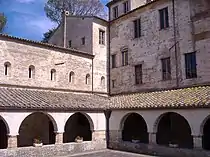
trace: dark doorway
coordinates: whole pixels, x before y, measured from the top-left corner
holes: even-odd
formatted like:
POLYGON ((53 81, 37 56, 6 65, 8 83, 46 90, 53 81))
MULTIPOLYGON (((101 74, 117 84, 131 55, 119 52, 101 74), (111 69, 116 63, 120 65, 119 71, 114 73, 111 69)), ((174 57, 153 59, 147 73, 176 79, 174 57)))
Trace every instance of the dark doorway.
POLYGON ((126 119, 124 123, 124 126, 122 132, 122 140, 125 141, 139 140, 141 144, 142 143, 148 143, 148 137, 147 126, 145 120, 144 121, 143 117, 136 113, 131 113, 126 119))
POLYGON ((44 144, 44 145, 53 144, 55 143, 55 138, 54 127, 52 122, 48 116, 43 113, 36 112, 38 113, 34 113, 25 118, 21 125, 19 129, 18 143, 18 147, 32 146, 34 142, 35 138, 36 139, 44 144))
POLYGON ((6 149, 8 144, 7 131, 6 125, 5 125, 4 121, 0 119, 0 149, 6 149))
POLYGON ((158 124, 158 128, 156 137, 157 143, 158 144, 167 146, 172 145, 176 147, 183 148, 188 148, 192 149, 193 147, 193 138, 191 135, 191 129, 186 119, 180 115, 179 114, 170 112, 163 115, 158 124))
POLYGON ((70 117, 66 123, 65 128, 64 136, 63 139, 64 143, 74 142, 76 137, 78 136, 83 137, 83 141, 91 141, 92 139, 92 132, 90 128, 90 124, 88 120, 85 115, 84 115, 80 113, 76 113, 70 117))
POLYGON ((204 125, 203 130, 203 134, 202 141, 203 149, 210 150, 210 119, 208 119, 204 125))

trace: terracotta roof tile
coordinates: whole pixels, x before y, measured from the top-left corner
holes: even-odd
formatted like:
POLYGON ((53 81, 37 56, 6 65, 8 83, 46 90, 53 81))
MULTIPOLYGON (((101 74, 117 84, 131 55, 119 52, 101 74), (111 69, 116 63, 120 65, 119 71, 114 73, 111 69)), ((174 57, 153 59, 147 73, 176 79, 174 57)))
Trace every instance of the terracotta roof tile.
POLYGON ((67 92, 58 92, 46 90, 28 89, 17 88, 5 87, 0 87, 0 109, 12 108, 15 109, 62 109, 66 110, 71 109, 97 109, 102 110, 108 107, 108 98, 92 94, 78 94, 67 92))
POLYGON ((140 93, 125 95, 120 95, 112 97, 110 103, 109 107, 112 109, 129 109, 136 108, 134 109, 153 108, 175 108, 196 107, 210 107, 210 86, 205 86, 201 87, 196 87, 173 90, 163 91, 144 93, 140 93))

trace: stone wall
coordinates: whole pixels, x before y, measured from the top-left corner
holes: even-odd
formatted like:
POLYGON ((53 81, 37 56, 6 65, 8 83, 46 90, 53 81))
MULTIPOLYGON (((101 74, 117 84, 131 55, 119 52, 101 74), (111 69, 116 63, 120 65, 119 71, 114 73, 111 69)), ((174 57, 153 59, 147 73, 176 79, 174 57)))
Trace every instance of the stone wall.
POLYGON ((111 69, 111 80, 116 80, 115 87, 111 89, 111 93, 114 94, 125 92, 134 92, 143 90, 169 88, 177 87, 176 65, 178 66, 177 75, 178 73, 178 82, 180 87, 191 85, 209 83, 209 74, 210 74, 208 62, 209 54, 209 50, 208 46, 209 38, 208 33, 203 32, 208 32, 210 22, 206 16, 202 16, 203 18, 194 22, 192 20, 195 15, 192 9, 199 8, 203 12, 207 8, 203 8, 201 2, 193 1, 191 5, 188 1, 175 0, 175 21, 176 31, 177 61, 175 54, 174 26, 173 23, 173 8, 172 1, 164 0, 160 0, 142 7, 134 11, 111 22, 110 38, 111 54, 116 54, 116 61, 117 68, 111 69), (186 79, 185 72, 185 54, 188 53, 196 51, 197 69, 197 73, 198 77, 193 79, 186 79), (171 80, 163 81, 162 76, 161 58, 170 57, 171 65, 171 80), (169 20, 169 28, 160 30, 159 15, 159 10, 168 6, 169 20), (142 64, 143 79, 143 83, 139 85, 135 85, 135 65, 142 64), (141 17, 141 37, 136 39, 134 37, 134 30, 133 21, 141 17), (129 66, 122 66, 122 62, 121 49, 126 48, 128 49, 128 58, 129 66), (195 40, 195 37, 199 38, 201 40, 195 40), (203 33, 206 37, 201 37, 203 33))
POLYGON ((103 139, 103 141, 94 141, 79 143, 72 143, 64 144, 60 145, 60 144, 55 145, 51 145, 40 147, 28 147, 8 149, 0 150, 0 156, 3 157, 38 157, 36 156, 43 157, 64 156, 66 155, 79 153, 89 151, 105 149, 106 147, 106 143, 103 139))
POLYGON ((31 44, 27 44, 20 41, 8 40, 0 37, 0 59, 1 63, 0 70, 0 74, 1 84, 21 85, 26 86, 31 86, 51 88, 78 90, 91 91, 92 89, 91 84, 87 85, 85 82, 86 75, 90 74, 92 80, 92 58, 86 56, 79 53, 74 53, 70 50, 59 51, 55 49, 44 47, 35 46, 31 44), (29 66, 32 65, 35 67, 34 74, 34 78, 29 78, 29 66), (50 72, 52 68, 56 70, 56 80, 54 81, 51 80, 50 72), (11 67, 8 68, 8 75, 6 76, 4 71, 5 69, 3 64, 10 61, 11 67), (69 82, 69 75, 72 70, 75 74, 74 82, 69 82))

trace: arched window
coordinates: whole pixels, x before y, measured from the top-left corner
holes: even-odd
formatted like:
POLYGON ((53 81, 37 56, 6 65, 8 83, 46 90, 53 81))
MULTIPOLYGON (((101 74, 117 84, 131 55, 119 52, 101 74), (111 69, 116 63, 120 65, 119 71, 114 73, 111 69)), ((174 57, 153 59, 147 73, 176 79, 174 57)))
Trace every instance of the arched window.
POLYGON ((90 80, 91 81, 90 79, 90 75, 88 73, 86 76, 86 84, 89 85, 91 84, 90 80))
POLYGON ((101 86, 104 87, 105 85, 105 77, 103 75, 101 78, 101 86))
POLYGON ((4 73, 7 77, 10 73, 11 63, 9 62, 5 62, 4 65, 4 73))
POLYGON ((50 77, 51 81, 55 81, 56 79, 56 70, 54 69, 52 69, 50 73, 51 73, 51 79, 50 77))
POLYGON ((73 71, 71 71, 69 75, 69 81, 70 83, 74 83, 74 75, 75 75, 73 71))
POLYGON ((29 78, 34 78, 35 76, 35 67, 32 65, 30 65, 29 68, 29 78))

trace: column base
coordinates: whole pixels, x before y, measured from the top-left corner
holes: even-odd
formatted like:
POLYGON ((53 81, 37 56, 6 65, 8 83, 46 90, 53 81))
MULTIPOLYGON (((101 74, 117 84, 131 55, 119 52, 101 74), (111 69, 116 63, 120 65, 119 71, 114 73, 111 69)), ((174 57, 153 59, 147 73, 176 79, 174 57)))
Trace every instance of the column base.
POLYGON ((194 149, 200 149, 198 150, 202 149, 202 136, 193 136, 194 149))
POLYGON ((14 136, 8 135, 8 148, 17 148, 17 136, 14 136))
POLYGON ((56 132, 55 135, 56 133, 55 138, 55 144, 63 144, 63 133, 60 133, 56 132))

